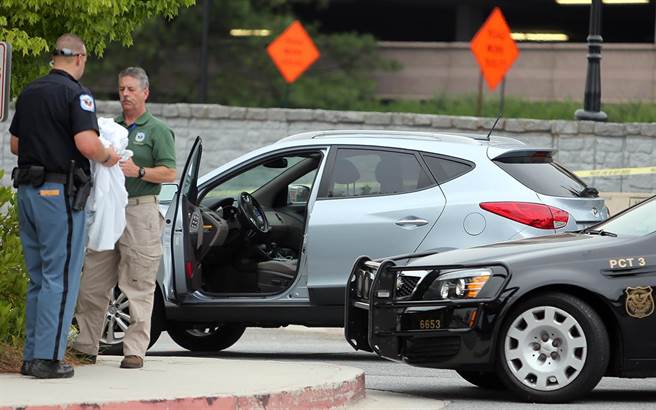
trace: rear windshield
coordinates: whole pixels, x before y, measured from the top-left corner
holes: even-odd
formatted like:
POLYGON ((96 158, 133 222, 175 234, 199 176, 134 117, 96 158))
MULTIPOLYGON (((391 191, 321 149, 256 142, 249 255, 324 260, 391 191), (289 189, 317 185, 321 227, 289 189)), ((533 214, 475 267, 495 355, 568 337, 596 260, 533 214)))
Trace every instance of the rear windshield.
POLYGON ((588 188, 586 184, 572 173, 559 164, 553 161, 550 155, 535 155, 503 158, 494 160, 495 163, 505 171, 524 185, 538 193, 545 195, 561 197, 597 197, 597 191, 592 188, 588 188))

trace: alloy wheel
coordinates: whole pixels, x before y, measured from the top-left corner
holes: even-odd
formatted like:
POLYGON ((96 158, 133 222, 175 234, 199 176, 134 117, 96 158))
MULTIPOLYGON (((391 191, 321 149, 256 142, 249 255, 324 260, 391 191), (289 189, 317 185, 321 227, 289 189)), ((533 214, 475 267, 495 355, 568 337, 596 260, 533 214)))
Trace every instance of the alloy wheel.
POLYGON ((118 290, 114 292, 113 291, 104 321, 100 342, 107 345, 115 345, 122 342, 130 322, 129 307, 129 302, 124 292, 118 290))
POLYGON ((569 313, 561 309, 551 306, 539 306, 527 310, 517 316, 508 329, 504 342, 504 351, 508 366, 513 376, 521 383, 533 389, 545 392, 560 389, 572 383, 579 375, 584 367, 588 351, 588 345, 585 333, 577 320, 569 313))

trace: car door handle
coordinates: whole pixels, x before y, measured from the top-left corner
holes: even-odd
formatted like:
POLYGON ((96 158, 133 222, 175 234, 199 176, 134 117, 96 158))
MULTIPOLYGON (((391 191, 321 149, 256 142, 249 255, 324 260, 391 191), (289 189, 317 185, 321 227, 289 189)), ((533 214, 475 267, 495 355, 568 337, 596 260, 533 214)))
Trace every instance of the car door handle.
POLYGON ((424 219, 415 218, 411 219, 410 218, 406 219, 402 219, 394 223, 397 225, 400 226, 422 226, 428 224, 428 221, 424 219))

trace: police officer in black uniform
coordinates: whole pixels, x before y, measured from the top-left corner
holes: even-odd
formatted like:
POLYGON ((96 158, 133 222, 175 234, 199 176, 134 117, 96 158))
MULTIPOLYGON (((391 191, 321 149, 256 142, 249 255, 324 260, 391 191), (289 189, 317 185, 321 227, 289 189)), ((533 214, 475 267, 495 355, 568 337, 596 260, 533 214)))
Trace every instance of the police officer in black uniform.
POLYGON ((39 378, 65 378, 74 376, 72 367, 62 362, 77 296, 83 259, 85 215, 83 209, 90 187, 89 177, 90 159, 112 167, 120 159, 113 149, 104 147, 99 139, 94 99, 89 91, 78 82, 84 72, 87 57, 85 45, 79 37, 66 33, 57 40, 53 57, 53 69, 49 74, 29 84, 19 96, 10 129, 10 151, 18 157, 18 166, 13 173, 14 185, 18 190, 18 201, 20 233, 26 265, 30 277, 26 307, 26 335, 21 373, 39 378))

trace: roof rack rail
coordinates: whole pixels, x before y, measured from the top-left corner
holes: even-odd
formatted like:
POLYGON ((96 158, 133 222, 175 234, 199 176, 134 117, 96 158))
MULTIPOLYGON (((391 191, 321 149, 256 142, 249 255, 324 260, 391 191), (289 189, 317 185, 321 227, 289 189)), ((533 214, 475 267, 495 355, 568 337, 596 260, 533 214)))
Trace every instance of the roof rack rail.
POLYGON ((345 130, 308 131, 302 133, 296 134, 283 138, 278 141, 288 141, 306 139, 337 138, 384 138, 447 141, 457 143, 472 143, 488 142, 494 144, 518 144, 525 145, 521 141, 511 137, 493 136, 490 141, 485 134, 468 133, 449 131, 435 132, 431 132, 407 130, 373 130, 369 129, 351 130, 345 130))

